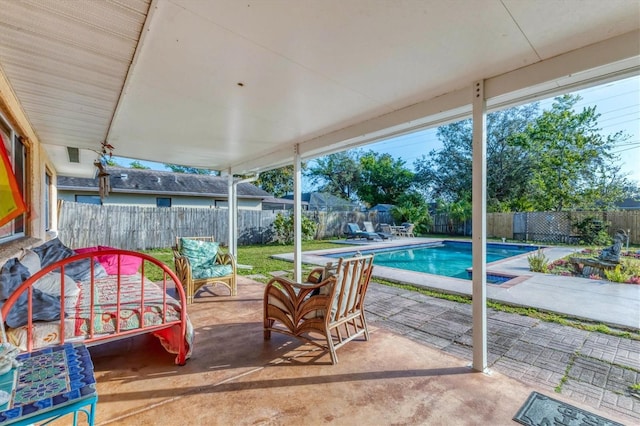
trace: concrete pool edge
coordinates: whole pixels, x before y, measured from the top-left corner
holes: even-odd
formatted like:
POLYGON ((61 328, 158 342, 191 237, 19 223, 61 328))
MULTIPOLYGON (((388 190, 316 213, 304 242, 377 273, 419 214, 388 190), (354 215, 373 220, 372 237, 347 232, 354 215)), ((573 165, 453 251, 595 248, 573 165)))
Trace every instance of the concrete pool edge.
MULTIPOLYGON (((337 259, 334 255, 345 254, 352 255, 353 253, 360 252, 364 253, 381 250, 387 251, 398 249, 415 247, 422 248, 447 242, 470 244, 471 240, 459 240, 444 238, 440 239, 430 238, 411 238, 397 240, 369 243, 365 245, 352 245, 341 248, 332 248, 302 252, 302 263, 319 266, 323 266, 328 262, 335 262, 337 259)), ((437 290, 445 290, 451 287, 468 286, 472 280, 429 273, 376 265, 373 276, 401 284, 410 284, 425 288, 437 290), (421 278, 427 278, 427 281, 433 283, 428 287, 417 282, 421 278), (445 288, 438 285, 439 281, 449 282, 445 288), (405 279, 396 277, 406 275, 405 279)), ((529 278, 530 274, 515 274, 503 271, 495 268, 507 261, 528 256, 532 252, 528 252, 487 263, 487 275, 510 278, 509 280, 497 283, 487 282, 487 286, 499 288, 509 288, 522 282, 529 278)), ((521 243, 490 242, 489 244, 504 246, 515 246, 520 247, 524 246, 540 248, 540 245, 521 243)), ((271 256, 272 258, 286 261, 293 262, 293 253, 286 253, 271 256)), ((470 292, 463 291, 464 287, 460 287, 460 291, 455 291, 455 294, 470 295, 470 292)), ((468 267, 467 271, 472 273, 472 268, 468 267)))
MULTIPOLYGON (((505 274, 518 277, 518 281, 510 286, 509 282, 498 285, 487 284, 487 299, 513 306, 530 307, 579 319, 603 323, 615 327, 637 331, 640 327, 640 285, 620 284, 601 280, 536 273, 529 270, 526 255, 502 260, 492 269, 487 268, 488 272, 505 274)), ((372 277, 445 293, 470 296, 472 290, 471 281, 467 280, 376 266, 372 277)), ((323 254, 359 250, 355 244, 343 249, 336 248, 306 252, 302 252, 302 263, 311 265, 324 266, 328 261, 335 262, 335 258, 324 257, 323 254)), ((445 239, 419 238, 412 238, 392 242, 372 243, 361 246, 367 249, 414 245, 440 241, 445 239)), ((577 247, 552 246, 543 249, 546 256, 552 261, 581 250, 577 247)), ((293 253, 272 256, 273 258, 293 262, 293 253)))

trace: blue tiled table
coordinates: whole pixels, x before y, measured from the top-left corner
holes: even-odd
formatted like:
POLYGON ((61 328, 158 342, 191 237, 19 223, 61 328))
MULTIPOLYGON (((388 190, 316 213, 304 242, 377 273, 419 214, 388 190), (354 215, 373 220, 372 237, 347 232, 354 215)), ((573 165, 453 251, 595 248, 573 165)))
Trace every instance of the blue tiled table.
POLYGON ((97 397, 92 361, 85 345, 69 343, 19 355, 17 358, 23 365, 0 376, 0 388, 11 395, 10 401, 0 406, 0 425, 26 425, 45 420, 50 421, 73 412, 74 425, 78 424, 78 412, 84 412, 87 416, 88 425, 93 426, 97 397))

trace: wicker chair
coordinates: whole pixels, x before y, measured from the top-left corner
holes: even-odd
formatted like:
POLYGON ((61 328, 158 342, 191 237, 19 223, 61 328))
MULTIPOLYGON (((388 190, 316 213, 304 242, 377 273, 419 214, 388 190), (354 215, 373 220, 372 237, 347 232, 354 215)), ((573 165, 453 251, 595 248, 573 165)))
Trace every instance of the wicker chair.
POLYGON ((199 278, 194 278, 194 271, 188 257, 183 254, 183 249, 181 245, 182 238, 212 243, 215 242, 214 237, 176 237, 176 244, 173 248, 175 270, 178 277, 184 287, 187 299, 187 303, 192 303, 195 293, 202 287, 209 284, 221 283, 229 289, 231 296, 237 296, 237 276, 236 261, 233 255, 227 253, 223 253, 218 249, 214 263, 206 266, 216 268, 214 267, 229 265, 230 267, 223 268, 225 275, 217 276, 207 276, 199 278))
POLYGON ((339 260, 334 269, 329 265, 323 269, 318 267, 311 272, 307 283, 297 283, 283 277, 273 278, 266 286, 264 296, 264 338, 269 341, 272 331, 289 335, 322 348, 330 353, 332 364, 338 363, 336 349, 356 338, 363 335, 365 340, 370 340, 364 313, 364 300, 373 268, 373 255, 368 255, 339 260), (314 338, 312 334, 321 335, 322 339, 314 338))

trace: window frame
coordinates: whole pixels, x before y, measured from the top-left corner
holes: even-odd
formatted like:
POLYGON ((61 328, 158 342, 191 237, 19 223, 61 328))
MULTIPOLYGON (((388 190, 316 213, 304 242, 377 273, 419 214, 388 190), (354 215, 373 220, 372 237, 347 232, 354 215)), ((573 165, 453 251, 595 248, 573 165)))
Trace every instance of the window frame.
POLYGON ((85 194, 75 194, 74 199, 75 202, 80 203, 95 205, 103 205, 103 203, 99 195, 85 194))
POLYGON ((163 208, 171 208, 172 206, 172 201, 171 197, 156 197, 156 207, 163 208), (161 205, 161 200, 168 200, 168 205, 161 205))
MULTIPOLYGON (((28 163, 28 148, 23 139, 14 129, 4 115, 0 114, 0 132, 4 141, 11 166, 24 202, 28 204, 27 195, 28 181, 27 183, 28 175, 27 171, 28 163)), ((27 214, 25 212, 0 228, 0 243, 6 242, 26 236, 27 220, 27 214)))

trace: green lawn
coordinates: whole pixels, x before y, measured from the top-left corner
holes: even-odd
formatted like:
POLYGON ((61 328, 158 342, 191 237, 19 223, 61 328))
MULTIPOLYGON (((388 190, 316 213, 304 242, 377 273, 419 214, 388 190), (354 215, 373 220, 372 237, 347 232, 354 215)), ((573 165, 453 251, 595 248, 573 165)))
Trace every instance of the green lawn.
MULTIPOLYGON (((242 246, 238 247, 238 263, 244 265, 250 265, 253 269, 248 269, 238 268, 238 275, 261 275, 267 278, 255 278, 257 281, 266 282, 271 278, 270 272, 277 271, 289 271, 293 269, 293 264, 290 262, 273 259, 270 256, 277 254, 290 253, 294 251, 293 245, 269 244, 257 245, 242 246)), ((314 241, 303 241, 302 246, 302 251, 309 251, 342 247, 347 247, 343 244, 339 245, 326 241, 314 241)), ((171 249, 156 249, 154 250, 143 251, 165 263, 173 269, 173 255, 171 249)), ((162 277, 160 270, 152 265, 146 265, 145 273, 151 280, 160 280, 162 277)))
MULTIPOLYGON (((277 254, 294 252, 294 245, 267 244, 261 245, 239 246, 238 251, 239 264, 252 265, 252 269, 238 269, 238 275, 261 275, 265 277, 252 279, 265 283, 273 277, 269 274, 274 271, 292 271, 294 265, 290 262, 277 260, 269 257, 277 254)), ((554 322, 578 328, 640 340, 640 334, 627 331, 610 330, 606 325, 573 319, 561 315, 540 311, 530 308, 508 306, 493 302, 487 302, 490 308, 506 312, 529 316, 550 322, 554 322)), ((446 294, 426 289, 417 288, 407 284, 401 284, 375 279, 377 283, 416 291, 432 297, 442 298, 462 303, 471 303, 471 297, 446 294)), ((339 245, 326 241, 304 241, 302 245, 303 251, 308 251, 342 247, 347 247, 343 244, 339 245)), ((173 270, 173 255, 171 249, 158 249, 144 252, 168 264, 173 270)), ((150 279, 157 281, 163 279, 159 268, 152 265, 146 265, 145 273, 150 279)), ((309 265, 307 269, 312 269, 309 265)))

